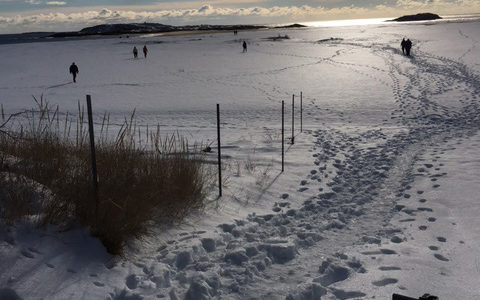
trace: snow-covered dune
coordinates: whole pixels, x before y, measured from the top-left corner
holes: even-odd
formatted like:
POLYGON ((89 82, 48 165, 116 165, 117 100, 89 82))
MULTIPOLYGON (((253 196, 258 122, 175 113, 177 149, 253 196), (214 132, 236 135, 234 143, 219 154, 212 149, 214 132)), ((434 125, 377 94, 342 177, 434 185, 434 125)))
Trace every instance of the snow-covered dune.
POLYGON ((183 225, 163 233, 153 228, 153 234, 128 246, 125 258, 110 257, 98 241, 83 230, 36 229, 26 222, 10 226, 0 225, 0 299, 340 299, 365 298, 387 299, 395 292, 417 297, 426 292, 444 299, 475 299, 480 297, 479 215, 480 211, 479 135, 480 67, 480 21, 458 22, 451 21, 428 24, 390 24, 344 27, 271 30, 178 36, 153 36, 24 44, 0 45, 0 102, 7 114, 33 106, 32 96, 43 96, 63 113, 75 114, 78 100, 83 104, 86 94, 91 94, 97 122, 107 112, 115 125, 136 108, 138 125, 159 126, 164 133, 177 131, 192 141, 216 144, 216 102, 222 109, 222 136, 226 178, 223 198, 216 200, 217 190, 211 190, 212 206, 188 218, 183 225), (286 101, 286 132, 289 137, 292 93, 296 102, 295 144, 287 147, 285 173, 280 173, 280 101, 286 101), (399 44, 404 36, 413 40, 412 57, 403 56, 399 44), (140 49, 146 44, 149 49, 148 58, 132 58, 133 45, 140 49), (67 67, 74 61, 80 70, 76 83, 72 83, 67 67), (299 94, 303 95, 303 133, 299 133, 299 94), (282 34, 291 38, 274 41, 266 38, 282 34), (242 53, 242 41, 248 42, 248 53, 242 53))

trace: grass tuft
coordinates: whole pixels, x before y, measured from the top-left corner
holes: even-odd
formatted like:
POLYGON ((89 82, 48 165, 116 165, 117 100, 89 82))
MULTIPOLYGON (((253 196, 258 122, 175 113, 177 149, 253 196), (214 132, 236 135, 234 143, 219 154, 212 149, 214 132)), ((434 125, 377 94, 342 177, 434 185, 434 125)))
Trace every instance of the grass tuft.
POLYGON ((37 213, 39 225, 80 223, 91 230, 92 234, 99 237, 110 253, 120 254, 127 240, 148 234, 148 229, 153 223, 160 226, 181 221, 189 213, 204 206, 210 175, 200 151, 189 151, 188 142, 177 134, 161 136, 159 130, 147 132, 148 143, 141 144, 141 134, 135 123, 135 112, 127 118, 113 139, 109 137, 109 116, 105 115, 100 129, 97 128, 96 147, 98 178, 98 190, 95 194, 91 172, 90 150, 88 142, 88 127, 85 123, 84 109, 79 105, 77 117, 73 122, 72 115, 66 115, 65 120, 61 122, 58 107, 52 110, 42 97, 36 100, 37 110, 22 112, 23 125, 9 126, 6 120, 0 127, 0 173, 0 216, 6 223, 37 213), (48 195, 41 203, 41 213, 32 208, 32 191, 37 191, 41 186, 41 195, 48 195))

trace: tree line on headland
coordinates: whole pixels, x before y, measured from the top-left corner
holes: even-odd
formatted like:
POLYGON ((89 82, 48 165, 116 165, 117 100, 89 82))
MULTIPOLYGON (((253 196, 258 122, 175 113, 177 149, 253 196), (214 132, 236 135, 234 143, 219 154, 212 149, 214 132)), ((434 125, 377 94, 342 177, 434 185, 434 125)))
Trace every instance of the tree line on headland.
MULTIPOLYGON (((246 30, 250 30, 271 28, 271 26, 259 25, 208 25, 204 24, 200 25, 193 25, 177 26, 154 23, 131 23, 129 24, 105 24, 84 28, 79 31, 71 32, 60 32, 52 34, 51 37, 67 37, 99 35, 110 35, 133 34, 163 33, 168 32, 195 31, 223 31, 246 30)), ((272 28, 298 28, 305 27, 305 25, 297 24, 291 24, 293 25, 282 26, 278 26, 272 28)))

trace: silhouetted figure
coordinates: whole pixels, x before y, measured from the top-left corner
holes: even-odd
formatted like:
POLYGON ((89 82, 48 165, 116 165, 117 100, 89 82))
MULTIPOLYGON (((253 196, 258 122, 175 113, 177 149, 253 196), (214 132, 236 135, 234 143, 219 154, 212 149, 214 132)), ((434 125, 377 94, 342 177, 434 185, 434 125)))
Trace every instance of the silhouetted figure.
POLYGON ((407 39, 405 43, 405 48, 407 57, 408 56, 410 56, 410 52, 412 45, 412 41, 411 43, 410 39, 407 39))
POLYGON ((234 30, 234 35, 237 35, 238 33, 238 31, 236 30, 234 30))
POLYGON ((405 56, 405 47, 406 41, 404 37, 401 42, 401 46, 402 52, 405 56))
POLYGON ((79 72, 79 70, 76 64, 73 62, 69 69, 69 72, 72 74, 73 78, 73 82, 76 82, 76 77, 79 72))
POLYGON ((148 50, 145 44, 143 48, 144 58, 148 57, 147 56, 148 50))
POLYGON ((243 41, 243 52, 247 52, 247 45, 246 41, 243 41))
POLYGON ((134 46, 133 51, 134 58, 137 58, 138 56, 138 51, 136 47, 137 46, 134 46))

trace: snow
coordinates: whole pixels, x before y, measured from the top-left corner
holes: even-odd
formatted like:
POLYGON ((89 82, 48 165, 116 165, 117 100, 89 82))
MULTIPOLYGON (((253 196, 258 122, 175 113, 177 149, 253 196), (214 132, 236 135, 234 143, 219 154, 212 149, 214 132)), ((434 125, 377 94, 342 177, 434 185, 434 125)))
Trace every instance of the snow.
MULTIPOLYGON (((180 227, 159 231, 128 245, 124 258, 108 255, 99 241, 80 228, 34 228, 29 220, 9 226, 0 225, 0 299, 339 299, 362 298, 388 299, 394 292, 416 297, 428 292, 444 299, 475 299, 480 297, 480 228, 479 126, 480 65, 478 20, 463 22, 448 21, 431 24, 378 24, 362 26, 264 30, 256 31, 176 36, 148 36, 24 44, 0 45, 2 53, 9 53, 0 58, 0 101, 7 114, 33 106, 31 95, 43 96, 53 105, 59 105, 62 113, 76 114, 77 101, 84 102, 85 95, 91 93, 97 124, 107 111, 116 125, 135 108, 139 125, 153 127, 159 124, 163 133, 177 131, 191 140, 216 146, 215 103, 220 103, 225 177, 224 196, 216 200, 217 190, 213 188, 208 196, 212 204, 204 211, 192 214, 180 227), (296 100, 296 144, 287 146, 285 172, 280 173, 280 102, 286 101, 286 137, 290 137, 291 94, 296 100), (412 57, 402 56, 399 43, 404 36, 413 40, 412 57), (148 44, 149 58, 132 59, 131 48, 148 44), (74 60, 81 70, 76 84, 71 83, 67 68, 74 60), (299 92, 303 92, 303 133, 299 132, 299 92), (290 40, 272 41, 265 38, 288 34, 290 40), (248 41, 248 53, 242 53, 241 41, 248 41)), ((207 158, 213 162, 217 153, 210 153, 207 158)))

